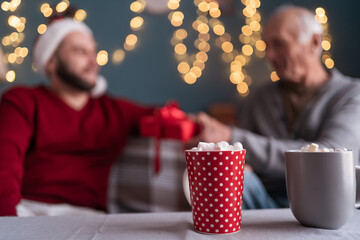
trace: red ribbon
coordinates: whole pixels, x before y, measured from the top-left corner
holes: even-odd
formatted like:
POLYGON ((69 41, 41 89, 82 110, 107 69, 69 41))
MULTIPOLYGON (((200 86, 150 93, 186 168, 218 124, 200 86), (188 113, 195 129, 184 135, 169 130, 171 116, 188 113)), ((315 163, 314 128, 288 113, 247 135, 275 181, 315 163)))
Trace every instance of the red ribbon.
MULTIPOLYGON (((155 174, 159 173, 161 169, 160 150, 161 139, 165 137, 170 138, 179 139, 183 141, 187 141, 191 136, 192 138, 193 133, 190 133, 184 137, 185 136, 174 136, 176 135, 167 136, 165 131, 167 126, 175 126, 179 124, 179 126, 186 121, 188 122, 190 121, 187 117, 186 113, 180 110, 177 102, 171 102, 166 105, 158 110, 152 117, 152 121, 156 123, 150 131, 155 138, 155 148, 154 171, 155 174)), ((150 134, 147 130, 146 133, 143 133, 144 136, 149 136, 150 134)), ((193 129, 195 127, 191 125, 193 129)), ((196 124, 191 122, 191 124, 196 124)))

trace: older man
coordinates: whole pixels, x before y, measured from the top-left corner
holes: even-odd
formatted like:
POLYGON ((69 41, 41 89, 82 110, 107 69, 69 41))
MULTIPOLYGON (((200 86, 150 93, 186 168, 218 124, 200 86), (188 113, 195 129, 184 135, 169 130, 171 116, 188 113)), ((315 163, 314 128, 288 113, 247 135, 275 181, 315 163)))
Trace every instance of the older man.
POLYGON ((49 25, 45 34, 38 36, 33 49, 33 60, 40 73, 46 75, 51 83, 47 86, 29 87, 16 87, 3 95, 0 107, 0 215, 38 215, 83 214, 106 211, 107 184, 110 167, 123 147, 129 134, 136 128, 138 120, 142 115, 151 113, 153 109, 139 106, 124 100, 111 98, 105 94, 94 98, 90 93, 99 80, 99 67, 96 61, 97 47, 91 31, 84 23, 77 22, 70 18, 57 20, 49 25))
POLYGON ((234 142, 241 141, 247 150, 246 162, 252 167, 254 174, 248 170, 245 175, 244 192, 244 208, 258 208, 287 207, 288 203, 286 194, 283 152, 290 149, 299 149, 303 146, 312 142, 316 142, 322 147, 334 148, 343 147, 350 149, 354 152, 355 158, 358 162, 360 147, 360 125, 357 121, 360 117, 360 87, 358 81, 345 76, 335 70, 328 72, 323 68, 320 58, 321 51, 322 31, 321 25, 316 22, 313 14, 305 8, 291 6, 279 8, 272 16, 264 29, 264 40, 267 46, 266 51, 266 58, 271 62, 280 78, 276 83, 269 82, 255 91, 245 105, 239 121, 240 128, 226 126, 202 113, 197 116, 197 120, 203 125, 204 131, 195 140, 212 141, 216 142, 222 140, 234 142))

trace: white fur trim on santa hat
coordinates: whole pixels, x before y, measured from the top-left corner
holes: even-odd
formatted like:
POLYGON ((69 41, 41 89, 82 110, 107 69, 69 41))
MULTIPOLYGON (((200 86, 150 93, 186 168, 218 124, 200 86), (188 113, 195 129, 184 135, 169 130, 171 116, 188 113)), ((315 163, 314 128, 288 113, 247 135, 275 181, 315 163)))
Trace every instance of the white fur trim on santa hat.
POLYGON ((43 76, 46 76, 45 67, 47 63, 58 47, 62 41, 69 33, 74 32, 81 32, 86 33, 92 35, 92 31, 85 23, 76 21, 70 18, 63 19, 57 20, 49 25, 45 33, 39 36, 34 46, 33 51, 33 64, 43 76))
POLYGON ((96 80, 96 84, 91 90, 91 95, 94 99, 95 98, 99 97, 105 94, 107 90, 107 86, 108 86, 106 79, 101 75, 99 75, 97 81, 96 80))

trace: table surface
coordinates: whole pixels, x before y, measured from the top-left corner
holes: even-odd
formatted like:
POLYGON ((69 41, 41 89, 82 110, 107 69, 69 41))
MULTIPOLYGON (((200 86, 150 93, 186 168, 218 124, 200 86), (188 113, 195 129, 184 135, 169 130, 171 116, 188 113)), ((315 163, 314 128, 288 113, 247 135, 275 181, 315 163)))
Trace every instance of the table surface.
MULTIPOLYGON (((70 216, 48 217, 4 217, 0 218, 0 239, 7 239, 11 240, 22 239, 34 240, 67 239, 79 240, 88 239, 154 239, 158 240, 165 239, 219 239, 220 235, 212 235, 202 234, 194 231, 192 223, 191 212, 171 212, 169 213, 147 213, 125 214, 115 214, 91 216, 70 216)), ((290 209, 275 209, 273 210, 246 210, 242 212, 243 218, 241 230, 237 233, 221 235, 221 239, 249 239, 253 240, 260 239, 313 239, 360 239, 360 210, 354 210, 354 214, 347 224, 337 230, 329 230, 305 227, 299 224, 293 216, 290 209)))

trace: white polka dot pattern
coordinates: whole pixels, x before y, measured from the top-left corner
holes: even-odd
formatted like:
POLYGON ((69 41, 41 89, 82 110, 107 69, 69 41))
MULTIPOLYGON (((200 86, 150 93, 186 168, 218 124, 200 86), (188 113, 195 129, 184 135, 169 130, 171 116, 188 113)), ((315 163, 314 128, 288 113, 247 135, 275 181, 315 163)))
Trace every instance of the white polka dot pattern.
POLYGON ((186 157, 192 207, 193 218, 195 230, 206 233, 220 234, 231 233, 239 231, 241 227, 241 210, 242 200, 243 178, 243 172, 245 161, 245 150, 239 151, 186 151, 186 157))

